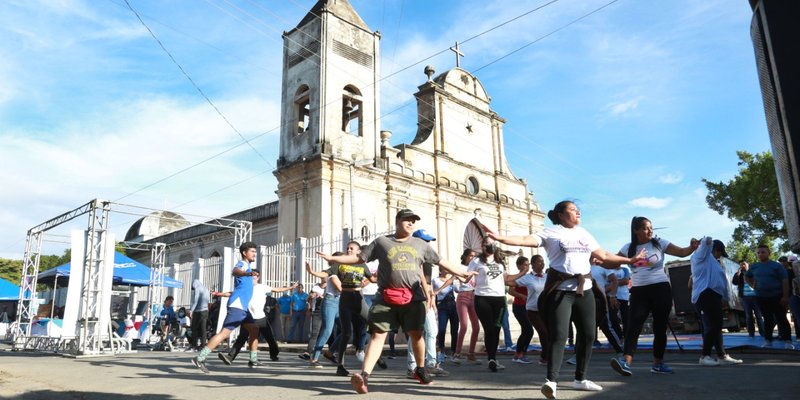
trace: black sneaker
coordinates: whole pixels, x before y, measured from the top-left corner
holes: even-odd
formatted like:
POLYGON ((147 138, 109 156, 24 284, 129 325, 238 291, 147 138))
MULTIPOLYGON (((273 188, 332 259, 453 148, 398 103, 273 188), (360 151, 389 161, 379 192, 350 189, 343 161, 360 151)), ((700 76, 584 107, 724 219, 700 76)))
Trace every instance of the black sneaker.
POLYGON ((263 366, 263 364, 258 361, 249 361, 248 363, 248 367, 252 369, 253 368, 255 368, 263 366))
POLYGON ((191 359, 192 363, 192 364, 202 371, 205 374, 209 374, 209 371, 206 366, 204 361, 200 362, 197 358, 198 357, 195 357, 191 359))
POLYGON ((346 369, 341 365, 340 364, 337 368, 336 375, 339 376, 349 376, 350 374, 348 370, 346 369))
POLYGON ((423 367, 416 367, 414 371, 414 377, 420 384, 427 385, 432 384, 433 380, 431 376, 427 370, 423 367))
POLYGON ((300 357, 298 358, 305 360, 310 360, 310 355, 308 353, 304 353, 297 356, 300 357))
POLYGON ((339 364, 338 363, 338 361, 334 354, 329 351, 324 351, 323 354, 324 357, 333 363, 339 364))
POLYGON ((279 356, 275 355, 274 356, 270 356, 270 360, 273 361, 279 361, 279 356))
POLYGON ((218 355, 219 358, 227 365, 232 365, 233 359, 230 355, 223 352, 219 352, 218 355))
POLYGON ((387 363, 381 358, 379 358, 377 362, 377 365, 382 369, 387 369, 387 363))
POLYGON ((491 360, 489 360, 488 367, 492 372, 497 372, 498 370, 497 362, 493 359, 491 360))
POLYGON ((390 359, 395 359, 396 357, 396 352, 394 351, 390 351, 390 352, 387 358, 390 359))

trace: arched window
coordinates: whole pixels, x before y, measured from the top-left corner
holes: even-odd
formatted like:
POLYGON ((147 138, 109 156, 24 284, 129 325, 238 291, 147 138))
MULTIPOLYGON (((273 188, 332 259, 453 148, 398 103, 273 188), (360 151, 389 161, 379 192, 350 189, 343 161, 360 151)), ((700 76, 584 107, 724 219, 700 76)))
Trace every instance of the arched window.
POLYGON ((364 225, 361 229, 361 240, 366 243, 370 238, 370 231, 368 226, 364 225))
POLYGON ((342 106, 342 131, 355 136, 362 136, 363 114, 362 99, 360 91, 352 85, 348 85, 343 89, 342 106))
POLYGON ((310 126, 310 112, 309 87, 306 85, 301 85, 297 90, 294 101, 295 107, 296 134, 301 134, 309 130, 310 126))
POLYGON ((467 193, 471 195, 475 195, 479 193, 480 187, 478 181, 474 176, 471 176, 467 178, 466 183, 466 189, 467 193))

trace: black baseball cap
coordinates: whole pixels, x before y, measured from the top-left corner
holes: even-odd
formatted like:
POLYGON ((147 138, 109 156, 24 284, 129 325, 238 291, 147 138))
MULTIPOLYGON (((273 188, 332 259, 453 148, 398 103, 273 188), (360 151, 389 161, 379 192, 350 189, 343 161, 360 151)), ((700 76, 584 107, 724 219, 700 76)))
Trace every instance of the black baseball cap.
POLYGON ((416 221, 420 220, 421 218, 411 210, 409 209, 400 209, 396 215, 396 220, 400 220, 405 219, 412 218, 416 221))
POLYGON ((729 257, 725 249, 725 246, 723 242, 719 240, 713 240, 713 245, 712 249, 716 251, 720 251, 722 256, 729 258, 729 257))

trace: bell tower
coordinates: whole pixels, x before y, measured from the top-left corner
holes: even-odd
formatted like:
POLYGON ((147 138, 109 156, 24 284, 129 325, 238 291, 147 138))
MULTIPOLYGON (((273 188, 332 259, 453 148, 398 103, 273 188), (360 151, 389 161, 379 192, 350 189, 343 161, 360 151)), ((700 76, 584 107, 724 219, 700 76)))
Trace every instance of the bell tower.
POLYGON ((280 150, 278 168, 323 154, 347 159, 374 159, 377 152, 377 139, 379 131, 376 121, 379 111, 378 85, 379 33, 371 31, 347 0, 319 0, 295 28, 283 35, 284 42, 280 150))
POLYGON ((293 30, 284 33, 280 149, 275 174, 278 179, 279 210, 279 234, 285 239, 293 239, 300 236, 308 237, 328 233, 341 228, 346 217, 342 215, 339 197, 345 196, 333 189, 348 185, 347 172, 355 165, 375 164, 379 143, 378 137, 380 129, 377 122, 379 114, 379 32, 372 32, 347 0, 319 0, 293 30))

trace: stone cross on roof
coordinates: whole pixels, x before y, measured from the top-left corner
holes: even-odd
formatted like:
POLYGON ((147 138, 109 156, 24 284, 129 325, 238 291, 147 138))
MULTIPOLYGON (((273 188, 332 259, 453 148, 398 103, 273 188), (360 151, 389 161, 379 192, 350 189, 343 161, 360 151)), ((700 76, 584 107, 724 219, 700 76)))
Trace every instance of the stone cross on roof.
POLYGON ((460 58, 465 56, 463 52, 461 52, 459 48, 459 44, 456 40, 454 48, 453 46, 448 49, 452 51, 455 53, 456 57, 456 67, 460 67, 460 58))

